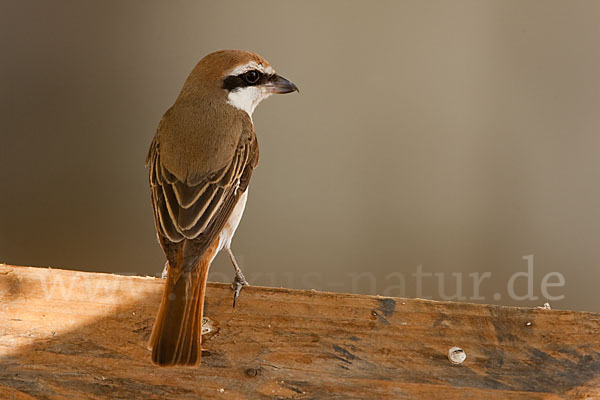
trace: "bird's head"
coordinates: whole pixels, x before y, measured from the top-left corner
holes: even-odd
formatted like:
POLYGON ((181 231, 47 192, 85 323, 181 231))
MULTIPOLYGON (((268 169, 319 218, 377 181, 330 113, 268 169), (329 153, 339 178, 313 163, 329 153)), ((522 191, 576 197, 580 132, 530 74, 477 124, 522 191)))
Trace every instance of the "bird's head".
POLYGON ((191 95, 199 89, 213 93, 217 96, 222 98, 231 105, 246 112, 251 116, 256 106, 263 100, 273 94, 280 94, 298 91, 297 85, 276 74, 271 65, 264 59, 255 53, 239 50, 222 50, 207 55, 198 63, 188 78, 181 95, 191 95))

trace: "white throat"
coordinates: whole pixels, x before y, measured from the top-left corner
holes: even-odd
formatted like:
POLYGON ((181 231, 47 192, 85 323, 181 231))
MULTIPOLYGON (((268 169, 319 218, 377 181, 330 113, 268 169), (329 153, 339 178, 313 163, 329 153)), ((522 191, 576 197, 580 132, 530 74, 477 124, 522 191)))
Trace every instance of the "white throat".
POLYGON ((272 95, 264 87, 258 86, 249 86, 234 90, 228 94, 228 103, 237 108, 246 112, 251 117, 257 105, 263 100, 272 95))

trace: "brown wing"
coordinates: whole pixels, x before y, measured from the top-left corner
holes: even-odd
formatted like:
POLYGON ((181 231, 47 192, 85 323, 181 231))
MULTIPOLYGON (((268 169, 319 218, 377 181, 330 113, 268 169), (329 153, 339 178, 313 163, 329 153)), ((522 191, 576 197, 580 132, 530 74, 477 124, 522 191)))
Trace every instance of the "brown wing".
POLYGON ((237 201, 247 188, 252 171, 258 161, 258 148, 255 136, 253 132, 249 135, 242 135, 230 162, 218 171, 197 179, 192 183, 181 181, 160 163, 160 145, 156 139, 152 142, 147 161, 150 171, 151 196, 155 215, 155 223, 161 245, 171 265, 176 263, 178 257, 183 257, 183 269, 194 268, 197 260, 217 237, 228 219, 237 201), (182 254, 178 255, 181 246, 184 250, 182 254))

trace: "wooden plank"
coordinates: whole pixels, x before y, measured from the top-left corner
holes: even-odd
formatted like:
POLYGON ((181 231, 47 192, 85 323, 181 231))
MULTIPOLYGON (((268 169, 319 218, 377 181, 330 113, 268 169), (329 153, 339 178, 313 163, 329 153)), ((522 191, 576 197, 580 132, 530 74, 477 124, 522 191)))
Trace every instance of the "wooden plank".
POLYGON ((568 311, 519 308, 258 287, 245 288, 236 309, 231 308, 232 293, 227 284, 209 284, 205 311, 215 328, 205 336, 202 365, 197 368, 160 368, 152 365, 146 345, 162 291, 163 281, 159 279, 73 271, 0 265, 0 398, 29 399, 91 398, 198 399, 463 399, 548 399, 600 397, 600 314, 568 311), (468 358, 460 365, 451 364, 446 355, 453 345, 464 349, 468 358))

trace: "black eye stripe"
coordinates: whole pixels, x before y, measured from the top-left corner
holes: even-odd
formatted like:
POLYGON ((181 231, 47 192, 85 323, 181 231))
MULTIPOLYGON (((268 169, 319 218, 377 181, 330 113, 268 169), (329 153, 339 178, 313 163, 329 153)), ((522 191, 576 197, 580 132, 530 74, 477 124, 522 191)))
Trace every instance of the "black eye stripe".
POLYGON ((271 79, 273 75, 260 73, 260 77, 256 82, 252 83, 247 82, 245 78, 245 73, 237 75, 232 75, 225 78, 223 82, 223 88, 229 91, 233 91, 240 88, 251 86, 258 86, 267 83, 271 79))

